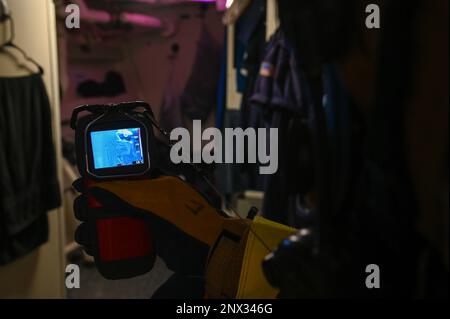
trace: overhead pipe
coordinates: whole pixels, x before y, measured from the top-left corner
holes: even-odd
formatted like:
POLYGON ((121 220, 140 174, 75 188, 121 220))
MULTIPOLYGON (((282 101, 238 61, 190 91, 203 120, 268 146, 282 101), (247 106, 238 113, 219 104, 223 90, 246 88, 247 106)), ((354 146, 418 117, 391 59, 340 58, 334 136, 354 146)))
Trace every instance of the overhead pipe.
POLYGON ((161 20, 157 18, 151 16, 139 14, 122 12, 120 15, 120 21, 126 23, 128 23, 145 27, 154 28, 162 28, 163 24, 161 20))
POLYGON ((82 20, 94 23, 104 23, 102 24, 108 23, 112 21, 112 16, 108 12, 97 10, 93 10, 91 9, 86 5, 84 0, 74 0, 74 4, 78 5, 80 9, 80 17, 82 20))

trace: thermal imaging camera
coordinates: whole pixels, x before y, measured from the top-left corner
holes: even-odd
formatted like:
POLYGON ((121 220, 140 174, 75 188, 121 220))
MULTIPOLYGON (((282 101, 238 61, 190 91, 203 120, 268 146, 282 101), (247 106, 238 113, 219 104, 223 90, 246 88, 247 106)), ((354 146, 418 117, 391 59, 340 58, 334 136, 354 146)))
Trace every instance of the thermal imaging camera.
POLYGON ((149 105, 144 102, 130 102, 126 103, 101 105, 86 105, 75 108, 72 115, 71 126, 76 131, 76 141, 78 166, 82 175, 97 180, 114 179, 140 177, 150 174, 156 157, 155 140, 152 124, 153 114, 149 105), (78 118, 82 112, 89 112, 86 116, 78 118))
POLYGON ((150 178, 157 161, 156 144, 152 126, 157 126, 153 119, 153 114, 149 105, 144 102, 129 102, 117 104, 84 105, 74 109, 71 120, 71 126, 75 131, 76 156, 78 169, 83 179, 87 193, 87 199, 89 210, 87 218, 89 230, 89 235, 93 240, 92 254, 97 268, 104 277, 110 279, 119 279, 137 276, 148 272, 153 266, 155 259, 155 254, 151 245, 151 235, 145 221, 134 217, 124 215, 120 208, 103 207, 89 194, 89 189, 104 181, 121 179, 126 180, 150 178))

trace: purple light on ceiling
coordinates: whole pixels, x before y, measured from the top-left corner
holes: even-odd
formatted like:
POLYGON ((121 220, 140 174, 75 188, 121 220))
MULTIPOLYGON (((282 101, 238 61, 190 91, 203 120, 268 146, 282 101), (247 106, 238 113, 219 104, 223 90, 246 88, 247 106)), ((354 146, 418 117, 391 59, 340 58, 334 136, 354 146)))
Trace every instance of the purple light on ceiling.
POLYGON ((160 19, 150 16, 138 14, 128 13, 123 13, 122 12, 121 17, 123 21, 138 25, 140 25, 146 27, 154 28, 158 28, 162 27, 162 22, 160 19))

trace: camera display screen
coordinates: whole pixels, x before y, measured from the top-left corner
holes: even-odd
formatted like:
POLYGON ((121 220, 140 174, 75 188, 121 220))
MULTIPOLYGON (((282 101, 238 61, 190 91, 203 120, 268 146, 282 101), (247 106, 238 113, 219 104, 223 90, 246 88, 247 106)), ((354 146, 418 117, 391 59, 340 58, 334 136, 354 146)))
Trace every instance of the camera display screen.
POLYGON ((141 128, 122 128, 124 129, 119 129, 99 131, 94 131, 90 132, 92 151, 95 169, 100 169, 121 167, 139 165, 144 163, 144 159, 142 145, 141 128))

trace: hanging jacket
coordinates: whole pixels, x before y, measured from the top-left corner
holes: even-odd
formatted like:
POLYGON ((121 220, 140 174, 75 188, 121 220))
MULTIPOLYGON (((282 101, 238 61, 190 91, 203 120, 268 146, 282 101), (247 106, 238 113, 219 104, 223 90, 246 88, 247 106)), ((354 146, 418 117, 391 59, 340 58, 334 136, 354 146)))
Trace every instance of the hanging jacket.
POLYGON ((56 158, 52 134, 52 125, 49 101, 41 75, 36 74, 30 76, 6 78, 0 78, 0 266, 23 256, 47 241, 48 237, 48 230, 47 211, 60 206, 61 201, 56 169, 56 158))

